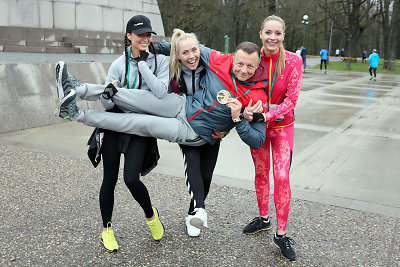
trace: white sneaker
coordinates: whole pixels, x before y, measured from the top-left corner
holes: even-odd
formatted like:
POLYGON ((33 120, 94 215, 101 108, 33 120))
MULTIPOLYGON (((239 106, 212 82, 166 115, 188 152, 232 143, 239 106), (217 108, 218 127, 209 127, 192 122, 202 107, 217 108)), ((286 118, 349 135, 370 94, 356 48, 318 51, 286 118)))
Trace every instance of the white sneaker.
POLYGON ((186 223, 187 231, 188 235, 192 237, 196 237, 200 235, 201 230, 195 227, 190 224, 190 220, 191 220, 193 216, 192 215, 188 215, 186 218, 186 223))
POLYGON ((195 216, 194 214, 190 220, 190 224, 195 227, 199 229, 204 230, 207 226, 207 214, 204 208, 197 208, 195 210, 194 208, 195 216))

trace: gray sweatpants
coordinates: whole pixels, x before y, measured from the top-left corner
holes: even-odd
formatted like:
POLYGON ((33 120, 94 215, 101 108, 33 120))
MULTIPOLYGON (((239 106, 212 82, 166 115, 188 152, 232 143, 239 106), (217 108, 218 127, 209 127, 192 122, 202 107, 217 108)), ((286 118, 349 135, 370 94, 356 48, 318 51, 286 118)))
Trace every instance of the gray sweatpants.
MULTIPOLYGON (((120 108, 133 112, 143 114, 150 114, 163 117, 172 118, 177 117, 178 113, 181 112, 182 106, 185 106, 185 99, 182 99, 182 96, 175 94, 168 94, 162 99, 157 98, 154 94, 147 90, 134 89, 118 88, 118 92, 113 97, 113 102, 120 108)), ((87 82, 86 87, 87 90, 85 96, 81 97, 83 100, 94 101, 99 100, 100 95, 104 92, 105 86, 96 84, 88 84, 87 82)))
MULTIPOLYGON (((187 121, 185 109, 186 97, 175 94, 169 94, 165 97, 159 100, 151 91, 143 90, 119 88, 117 94, 112 97, 114 102, 117 106, 137 113, 116 113, 92 110, 83 110, 85 115, 79 122, 86 124, 84 125, 125 133, 153 137, 179 143, 180 144, 198 146, 207 143, 197 135, 187 121)), ((104 85, 99 85, 87 84, 87 94, 81 99, 88 100, 98 100, 100 95, 104 90, 104 85)))

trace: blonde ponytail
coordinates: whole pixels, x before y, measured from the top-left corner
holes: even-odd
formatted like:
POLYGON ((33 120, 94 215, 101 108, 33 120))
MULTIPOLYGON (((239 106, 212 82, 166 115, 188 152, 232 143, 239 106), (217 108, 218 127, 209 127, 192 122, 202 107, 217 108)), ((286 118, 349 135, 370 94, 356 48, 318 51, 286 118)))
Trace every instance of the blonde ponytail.
POLYGON ((182 69, 179 62, 178 55, 178 48, 179 42, 188 38, 192 38, 196 41, 197 45, 199 43, 197 38, 195 34, 193 33, 187 33, 180 29, 173 29, 173 34, 171 38, 171 42, 170 61, 170 73, 169 77, 171 81, 175 76, 175 80, 179 81, 182 69))
POLYGON ((179 80, 181 71, 181 69, 177 55, 177 40, 181 35, 185 33, 183 30, 177 29, 173 29, 173 34, 171 38, 171 42, 170 61, 170 73, 169 78, 171 82, 172 78, 176 77, 177 80, 179 80))
POLYGON ((276 66, 276 70, 279 75, 281 75, 283 70, 284 70, 285 66, 286 55, 285 50, 283 44, 280 45, 280 50, 278 60, 276 66))

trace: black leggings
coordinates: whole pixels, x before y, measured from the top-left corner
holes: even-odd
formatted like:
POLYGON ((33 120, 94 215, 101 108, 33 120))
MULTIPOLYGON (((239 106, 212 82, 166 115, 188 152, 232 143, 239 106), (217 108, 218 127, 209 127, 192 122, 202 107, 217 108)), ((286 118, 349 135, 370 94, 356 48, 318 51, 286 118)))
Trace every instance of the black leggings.
POLYGON ((320 70, 322 70, 322 65, 324 62, 325 71, 327 68, 327 60, 321 60, 320 66, 320 70))
POLYGON ((181 150, 184 158, 185 172, 186 183, 191 199, 190 206, 188 212, 189 215, 193 215, 193 210, 196 208, 205 208, 205 200, 209 192, 210 186, 218 155, 220 144, 219 140, 213 145, 208 143, 201 146, 192 146, 180 145, 181 150))
POLYGON ((375 79, 376 77, 376 72, 377 68, 375 68, 369 67, 369 72, 371 76, 374 74, 375 79), (372 73, 373 71, 373 74, 372 73))
MULTIPOLYGON (((103 227, 107 228, 107 223, 111 221, 114 203, 114 191, 118 178, 120 160, 121 154, 118 150, 118 145, 120 138, 120 133, 109 131, 105 131, 102 147, 103 165, 104 172, 102 185, 101 185, 99 201, 100 201, 100 207, 103 223, 103 227)), ((124 156, 124 181, 134 198, 140 205, 144 211, 146 218, 150 218, 153 216, 153 212, 150 197, 146 186, 139 180, 140 174, 140 169, 142 165, 148 143, 148 138, 134 135, 131 135, 127 151, 124 156)))

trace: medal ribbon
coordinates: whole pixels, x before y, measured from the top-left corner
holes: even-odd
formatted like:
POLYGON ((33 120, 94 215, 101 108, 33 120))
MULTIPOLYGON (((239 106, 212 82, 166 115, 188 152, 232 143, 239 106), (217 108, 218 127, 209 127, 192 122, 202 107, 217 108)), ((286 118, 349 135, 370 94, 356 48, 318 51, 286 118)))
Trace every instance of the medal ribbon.
MULTIPOLYGON (((269 84, 268 89, 269 93, 268 106, 268 110, 271 103, 271 98, 274 85, 276 76, 276 66, 277 62, 275 65, 274 74, 272 81, 272 84, 271 81, 272 65, 272 58, 270 58, 270 62, 269 79, 269 84)), ((269 123, 267 121, 267 129, 269 123)))
MULTIPOLYGON (((235 79, 233 75, 233 73, 231 73, 231 77, 234 84, 237 95, 239 95, 237 88, 237 85, 235 79)), ((239 98, 244 96, 248 94, 250 91, 249 87, 248 89, 244 94, 240 96, 234 97, 235 99, 239 99, 239 98)))
POLYGON ((129 89, 133 89, 135 87, 137 80, 139 70, 138 69, 138 65, 137 68, 137 72, 136 72, 134 81, 132 86, 130 88, 129 85, 129 79, 130 67, 129 60, 130 62, 131 52, 132 51, 131 49, 128 53, 128 70, 126 78, 127 80, 127 88, 129 89))

